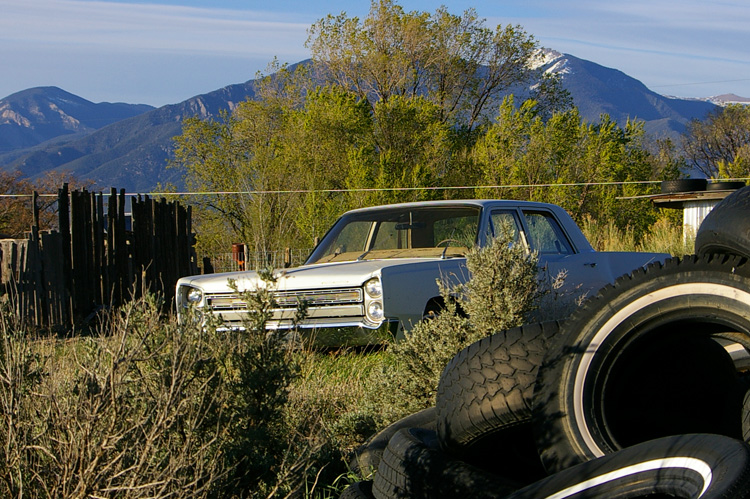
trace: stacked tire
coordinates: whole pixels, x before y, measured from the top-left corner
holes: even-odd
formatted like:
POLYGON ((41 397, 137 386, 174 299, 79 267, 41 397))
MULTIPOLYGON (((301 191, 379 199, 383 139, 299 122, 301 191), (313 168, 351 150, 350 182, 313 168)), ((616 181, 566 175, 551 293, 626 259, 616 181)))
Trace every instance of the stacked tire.
POLYGON ((634 271, 601 290, 564 323, 534 324, 503 331, 475 343, 456 355, 443 372, 429 425, 401 425, 390 436, 365 495, 348 497, 459 497, 463 495, 514 499, 547 497, 608 498, 644 496, 750 498, 750 370, 750 187, 735 191, 710 213, 697 235, 695 256, 673 259, 634 271))

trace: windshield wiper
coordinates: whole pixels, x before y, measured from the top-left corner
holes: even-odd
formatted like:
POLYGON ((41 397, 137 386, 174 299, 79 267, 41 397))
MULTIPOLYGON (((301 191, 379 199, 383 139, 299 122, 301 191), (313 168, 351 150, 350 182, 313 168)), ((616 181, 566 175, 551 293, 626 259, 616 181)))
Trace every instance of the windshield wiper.
POLYGON ((366 250, 365 252, 358 256, 356 260, 359 261, 363 260, 364 258, 371 250, 366 250))

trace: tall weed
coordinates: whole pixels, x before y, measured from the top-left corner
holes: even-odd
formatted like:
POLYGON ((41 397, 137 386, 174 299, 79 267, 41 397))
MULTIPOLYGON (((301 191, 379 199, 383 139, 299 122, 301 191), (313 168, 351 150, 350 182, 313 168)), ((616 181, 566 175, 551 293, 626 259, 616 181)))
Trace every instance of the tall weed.
POLYGON ((581 225, 581 229, 596 251, 630 251, 667 253, 674 256, 681 256, 694 253, 694 246, 695 234, 683 234, 683 227, 668 217, 662 217, 654 223, 640 239, 636 238, 635 231, 630 228, 620 229, 612 221, 604 223, 590 218, 585 219, 581 225))

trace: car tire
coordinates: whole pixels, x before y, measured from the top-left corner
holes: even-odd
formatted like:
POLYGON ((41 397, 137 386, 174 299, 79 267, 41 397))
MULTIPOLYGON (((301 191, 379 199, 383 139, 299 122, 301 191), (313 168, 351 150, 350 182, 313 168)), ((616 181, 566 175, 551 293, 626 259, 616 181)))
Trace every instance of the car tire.
POLYGON ((710 191, 725 190, 735 190, 740 189, 746 186, 745 182, 741 181, 715 181, 707 183, 706 190, 710 191))
POLYGON ((673 497, 713 499, 740 499, 750 497, 750 447, 744 442, 724 436, 707 434, 693 434, 668 437, 642 443, 603 457, 574 466, 517 491, 505 499, 526 499, 547 497, 566 498, 611 499, 641 497, 673 497))
POLYGON ((637 270, 603 289, 565 322, 540 368, 533 396, 532 416, 535 436, 542 461, 548 472, 555 472, 647 440, 682 433, 715 433, 741 439, 741 382, 732 359, 718 339, 726 333, 750 337, 750 263, 735 256, 690 257, 672 259, 637 270))
POLYGON ((739 255, 750 258, 750 211, 750 186, 738 190, 728 196, 710 211, 701 224, 696 234, 695 247, 696 253, 700 255, 714 253, 739 255))
POLYGON ((372 493, 372 480, 363 480, 365 481, 356 482, 351 484, 340 494, 339 499, 373 499, 374 497, 372 493))
POLYGON ((560 330, 560 322, 546 322, 512 328, 479 340, 458 353, 448 364, 441 375, 436 398, 437 430, 441 445, 449 452, 459 458, 483 467, 491 463, 496 469, 517 476, 517 472, 527 475, 542 471, 531 437, 527 439, 530 445, 524 445, 525 431, 522 427, 513 432, 502 431, 511 426, 527 426, 531 419, 531 402, 538 369, 551 342, 560 330), (498 456, 497 448, 508 449, 498 456))
POLYGON ((685 179, 667 180, 661 182, 661 193, 674 193, 687 192, 702 191, 706 189, 707 185, 707 179, 692 178, 690 179, 685 179))
POLYGON ((436 426, 436 412, 435 407, 429 407, 401 419, 388 426, 374 435, 363 445, 355 452, 355 456, 350 463, 350 469, 362 478, 368 478, 378 468, 382 455, 390 440, 396 432, 403 428, 420 428, 430 430, 435 430, 436 426))
POLYGON ((373 496, 378 499, 410 498, 451 499, 459 497, 470 497, 479 499, 502 498, 520 488, 519 484, 500 478, 447 455, 440 448, 436 432, 417 428, 405 428, 398 431, 389 442, 373 480, 373 496))

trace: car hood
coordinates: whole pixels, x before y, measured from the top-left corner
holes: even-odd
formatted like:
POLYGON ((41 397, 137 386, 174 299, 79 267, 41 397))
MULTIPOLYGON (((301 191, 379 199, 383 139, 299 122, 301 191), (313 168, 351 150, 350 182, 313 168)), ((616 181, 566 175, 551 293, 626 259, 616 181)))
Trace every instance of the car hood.
MULTIPOLYGON (((432 265, 446 260, 438 258, 403 258, 395 259, 351 261, 309 265, 288 269, 278 269, 273 272, 276 282, 275 288, 280 291, 289 290, 333 288, 361 286, 367 279, 379 274, 383 268, 404 265, 432 265)), ((189 285, 201 288, 205 292, 210 293, 231 292, 232 288, 228 282, 235 281, 238 290, 242 291, 259 289, 267 286, 256 271, 244 271, 202 275, 181 278, 177 285, 189 285)))

